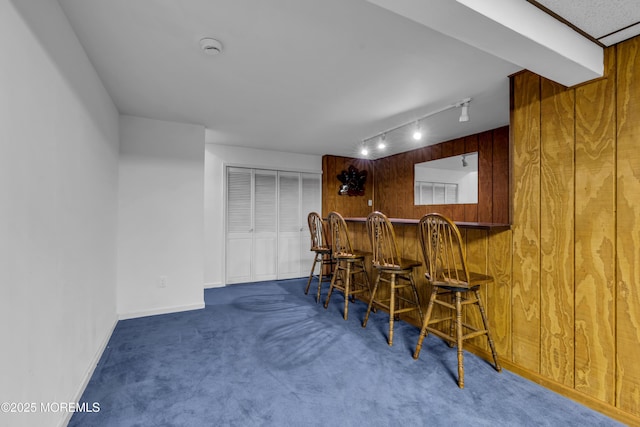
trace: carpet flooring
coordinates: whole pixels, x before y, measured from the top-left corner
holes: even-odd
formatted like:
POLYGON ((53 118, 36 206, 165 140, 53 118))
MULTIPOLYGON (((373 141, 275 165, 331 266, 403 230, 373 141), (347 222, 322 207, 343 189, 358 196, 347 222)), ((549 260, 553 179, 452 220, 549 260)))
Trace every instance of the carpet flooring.
POLYGON ((316 303, 313 295, 304 295, 305 279, 235 285, 205 290, 206 309, 120 321, 117 326, 82 397, 82 402, 99 402, 100 412, 74 413, 70 426, 452 426, 614 426, 620 423, 505 370, 498 374, 488 362, 465 351, 465 389, 457 388, 456 351, 434 336, 426 337, 419 361, 411 358, 419 332, 417 328, 403 322, 396 322, 393 347, 386 344, 388 315, 382 312, 372 313, 366 329, 360 326, 367 306, 361 302, 351 303, 347 322, 342 319, 343 296, 338 293, 333 295, 328 310, 316 303))

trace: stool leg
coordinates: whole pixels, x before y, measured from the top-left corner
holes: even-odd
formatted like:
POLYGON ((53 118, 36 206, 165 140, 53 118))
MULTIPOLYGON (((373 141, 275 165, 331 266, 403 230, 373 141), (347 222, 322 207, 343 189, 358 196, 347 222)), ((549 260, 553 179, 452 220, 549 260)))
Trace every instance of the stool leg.
POLYGON ((313 276, 318 257, 318 253, 316 253, 311 269, 311 270, 308 281, 305 291, 305 295, 308 294, 308 293, 313 276))
MULTIPOLYGON (((449 324, 450 330, 449 334, 452 339, 448 341, 448 346, 452 349, 455 345, 453 339, 456 337, 454 336, 456 323, 455 324, 456 318, 454 315, 451 315, 451 319, 449 324)), ((451 305, 455 307, 455 293, 452 291, 450 291, 450 301, 451 305)))
POLYGON ((370 297, 371 295, 371 288, 369 279, 368 274, 365 267, 365 262, 363 261, 362 260, 361 265, 362 273, 364 277, 365 284, 366 284, 369 295, 370 297))
POLYGON ((338 259, 332 278, 330 286, 324 306, 325 310, 328 307, 329 301, 334 288, 335 282, 340 271, 340 262, 338 259))
POLYGON ((428 335, 427 329, 432 312, 432 311, 437 294, 437 287, 433 286, 432 292, 429 301, 426 314, 424 318, 422 327, 416 347, 413 356, 414 359, 418 359, 421 349, 424 338, 428 335))
POLYGON ((464 388, 464 384, 463 345, 462 313, 461 292, 457 291, 455 294, 456 320, 456 334, 457 348, 458 370, 458 384, 460 388, 464 388))
POLYGON ((476 297, 478 306, 480 311, 484 327, 486 331, 488 342, 491 350, 495 365, 495 369, 499 372, 501 371, 501 367, 498 360, 497 351, 496 353, 494 342, 491 336, 487 319, 485 311, 480 296, 480 292, 476 288, 475 293, 476 297))
POLYGON ((389 307, 390 311, 389 330, 388 345, 392 347, 393 341, 393 332, 395 311, 395 307, 396 277, 396 273, 391 273, 390 288, 390 300, 389 307))
POLYGON ((316 301, 317 304, 320 301, 321 289, 323 277, 323 272, 325 264, 325 256, 327 255, 321 254, 320 259, 321 260, 320 265, 320 269, 318 283, 316 301))
POLYGON ((423 313, 421 307, 419 298, 415 282, 412 273, 409 273, 409 277, 414 296, 415 301, 418 308, 419 314, 419 318, 422 319, 423 317, 423 313))
POLYGON ((375 296, 379 284, 380 278, 380 274, 378 271, 378 275, 374 284, 374 287, 371 293, 371 295, 367 310, 362 325, 363 328, 365 328, 371 311, 375 296))
POLYGON ((345 321, 348 317, 348 309, 350 292, 351 278, 352 273, 351 272, 352 262, 348 261, 347 260, 346 279, 344 286, 344 313, 343 315, 345 321))

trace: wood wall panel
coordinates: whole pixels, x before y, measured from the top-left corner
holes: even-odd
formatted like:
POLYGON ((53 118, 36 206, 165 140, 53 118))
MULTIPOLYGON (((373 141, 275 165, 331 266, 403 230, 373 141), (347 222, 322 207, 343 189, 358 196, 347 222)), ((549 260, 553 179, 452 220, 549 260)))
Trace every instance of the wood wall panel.
POLYGON ((513 78, 514 95, 512 116, 513 148, 513 183, 514 187, 513 204, 513 254, 512 299, 512 361, 533 372, 539 372, 540 354, 540 207, 540 77, 530 73, 520 73, 513 78))
POLYGON ((463 205, 462 205, 464 210, 463 214, 467 221, 472 222, 478 222, 478 205, 476 204, 465 204, 463 205))
MULTIPOLYGON (((418 228, 415 226, 399 226, 393 228, 397 234, 398 246, 402 257, 412 259, 423 262, 418 235, 418 228)), ((425 295, 426 285, 424 264, 419 268, 414 269, 414 279, 419 290, 419 300, 424 313, 426 313, 426 305, 428 300, 425 295)), ((409 321, 416 326, 421 325, 422 319, 417 311, 407 313, 409 321)), ((406 298, 411 299, 412 295, 410 289, 405 287, 406 298)))
POLYGON ((414 199, 414 186, 413 173, 407 173, 406 169, 409 168, 413 172, 412 156, 408 153, 402 153, 397 156, 397 158, 394 164, 394 174, 389 181, 393 182, 394 186, 394 190, 398 197, 396 207, 395 205, 396 212, 395 217, 404 218, 412 217, 413 211, 413 203, 411 203, 414 199))
POLYGON ((374 196, 375 178, 374 173, 373 162, 367 160, 325 155, 322 159, 323 165, 322 192, 322 215, 325 216, 330 212, 334 210, 339 212, 345 217, 359 217, 366 216, 372 211, 372 207, 368 207, 368 200, 373 200, 374 196), (347 170, 352 165, 359 170, 366 170, 368 174, 365 186, 365 196, 355 196, 339 195, 338 192, 340 185, 340 181, 336 178, 343 170, 347 170))
POLYGON ((485 132, 479 136, 477 145, 478 147, 478 198, 477 221, 482 222, 494 222, 493 219, 493 132, 485 132))
POLYGON ((492 220, 496 223, 511 223, 510 218, 510 182, 509 178, 510 174, 509 132, 509 127, 504 127, 493 130, 493 159, 492 170, 493 174, 492 181, 492 220))
MULTIPOLYGON (((482 229, 465 229, 466 251, 466 256, 468 269, 472 271, 488 274, 488 230, 482 229)), ((468 310, 466 314, 466 322, 474 327, 478 329, 483 329, 482 319, 478 310, 468 310)), ((478 336, 469 341, 483 350, 489 351, 489 347, 485 336, 478 336)), ((495 285, 493 283, 486 286, 481 286, 480 293, 486 310, 490 304, 487 298, 487 287, 495 285)))
POLYGON ((339 157, 331 156, 323 156, 322 161, 322 167, 323 171, 322 180, 322 211, 320 214, 325 218, 332 209, 337 205, 337 198, 338 194, 337 190, 334 190, 334 180, 336 173, 336 162, 339 157))
MULTIPOLYGON (((523 72, 511 77, 511 127, 493 130, 493 221, 503 223, 510 218, 509 203, 513 224, 511 230, 463 231, 470 263, 478 268, 485 266, 496 281, 484 291, 489 322, 499 356, 505 367, 631 425, 640 425, 640 191, 640 37, 605 50, 606 77, 571 89, 565 89, 530 72, 523 72), (512 181, 499 186, 495 175, 508 176, 510 168, 512 181)), ((376 184, 374 208, 395 212, 393 206, 405 202, 376 184)), ((395 157, 376 160, 374 173, 390 180, 403 171, 395 157)), ((443 146, 439 144, 399 158, 404 163, 442 157, 443 146)), ((402 250, 408 255, 417 251, 416 236, 402 230, 402 250)), ((423 305, 429 293, 422 266, 417 275, 423 305)), ((461 212, 449 206, 433 207, 451 216, 461 212)), ((470 348, 488 358, 482 342, 470 348)), ((412 207, 415 219, 424 213, 421 207, 412 207)), ((342 200, 332 195, 328 198, 339 208, 342 200)), ((465 137, 465 151, 473 143, 465 137)), ((453 152, 458 142, 452 142, 449 149, 453 152)))
MULTIPOLYGON (((513 293, 518 292, 519 264, 540 262, 540 376, 540 381, 631 425, 640 425, 640 254, 640 37, 604 50, 605 77, 570 90, 541 78, 541 98, 523 82, 538 78, 529 71, 512 77, 512 127, 514 192, 513 263, 513 293), (540 181, 540 239, 519 230, 522 214, 534 202, 519 197, 519 180, 532 175, 529 162, 520 161, 522 146, 528 145, 531 135, 526 131, 539 125, 541 140, 540 181), (520 247, 524 245, 538 247, 522 259, 520 247), (533 114, 523 114, 519 109, 524 108, 533 114), (540 108, 539 117, 535 111, 537 104, 540 108)), ((516 328, 520 310, 514 295, 512 308, 514 351, 521 334, 516 328)), ((517 369, 531 371, 514 357, 517 369)))
POLYGON ((442 147, 442 151, 441 155, 443 158, 448 157, 450 157, 454 155, 453 146, 454 141, 452 140, 441 143, 442 147))
MULTIPOLYGON (((392 191, 374 191, 374 203, 376 209, 383 209, 387 206, 393 206, 396 202, 396 194, 392 191)), ((377 185, 382 185, 381 177, 390 176, 392 173, 391 168, 392 160, 389 158, 384 158, 376 161, 375 165, 376 169, 377 185)))
POLYGON ((459 138, 453 141, 453 150, 452 155, 460 155, 466 153, 466 139, 477 139, 477 135, 471 135, 471 136, 464 138, 459 138))
POLYGON ((573 302, 574 290, 574 247, 574 212, 573 208, 574 192, 574 91, 544 79, 542 83, 541 116, 541 248, 541 374, 567 386, 574 387, 574 306, 573 302))
POLYGON ((512 298, 511 291, 512 275, 512 233, 509 229, 505 231, 490 231, 488 237, 488 251, 487 258, 489 273, 494 279, 494 283, 489 285, 486 292, 486 306, 488 320, 497 351, 501 358, 512 360, 511 302, 512 298))
POLYGON ((617 370, 616 405, 626 411, 640 415, 640 227, 640 153, 640 38, 619 45, 617 53, 618 61, 617 118, 618 122, 617 155, 617 279, 618 286, 617 293, 617 370))
MULTIPOLYGON (((464 152, 473 152, 478 151, 478 141, 479 135, 477 134, 473 134, 475 135, 471 135, 464 138, 464 152)), ((505 127, 501 129, 508 129, 508 127, 505 127)), ((461 154, 463 153, 459 153, 457 154, 461 154)))
POLYGON ((506 224, 509 220, 509 186, 508 161, 509 157, 508 134, 508 126, 496 130, 468 136, 376 160, 374 161, 375 177, 375 209, 380 211, 393 218, 407 218, 418 219, 428 212, 439 212, 457 221, 478 222, 495 222, 499 218, 501 223, 506 224), (442 205, 418 206, 414 205, 414 164, 475 151, 479 151, 479 198, 477 204, 442 205), (499 158, 498 171, 493 170, 493 156, 499 158))
POLYGON ((575 115, 576 140, 575 145, 575 273, 575 388, 604 402, 614 405, 615 369, 615 189, 615 146, 616 132, 615 109, 615 50, 609 49, 605 58, 605 79, 576 88, 575 115))

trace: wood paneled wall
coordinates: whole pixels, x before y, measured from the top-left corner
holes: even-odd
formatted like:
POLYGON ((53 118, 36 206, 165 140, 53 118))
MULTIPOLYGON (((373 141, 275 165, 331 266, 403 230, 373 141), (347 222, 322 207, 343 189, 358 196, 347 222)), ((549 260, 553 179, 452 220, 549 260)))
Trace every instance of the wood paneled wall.
POLYGON ((511 361, 520 368, 573 397, 631 424, 640 425, 640 37, 605 50, 605 77, 569 90, 527 71, 512 77, 513 216, 511 361))
POLYGON ((328 214, 332 210, 338 210, 346 217, 359 217, 367 215, 375 209, 385 213, 388 217, 418 219, 427 213, 437 211, 457 221, 500 223, 505 224, 509 223, 509 135, 508 126, 497 129, 441 143, 372 161, 327 155, 323 157, 323 215, 328 214), (476 151, 479 153, 478 204, 415 206, 414 201, 414 164, 476 151), (365 196, 339 196, 337 192, 340 183, 336 177, 342 170, 346 170, 350 165, 367 170, 369 174, 365 188, 366 192, 365 196), (367 205, 368 200, 372 200, 372 208, 367 205))
POLYGON ((368 206, 368 200, 374 200, 374 194, 375 179, 374 172, 374 162, 369 160, 325 155, 322 160, 323 175, 322 180, 322 214, 325 218, 332 211, 340 212, 343 217, 365 217, 372 211, 372 207, 368 206), (344 170, 348 170, 349 166, 354 166, 360 171, 367 170, 367 178, 364 186, 365 192, 364 196, 355 196, 339 195, 338 193, 341 183, 336 177, 344 170))
POLYGON ((616 108, 617 128, 616 151, 616 247, 615 317, 616 331, 615 336, 616 372, 615 403, 617 407, 640 417, 640 327, 640 37, 617 46, 617 85, 616 108))
MULTIPOLYGON (((498 352, 504 367, 631 425, 640 425, 640 38, 635 38, 605 50, 605 78, 568 89, 527 71, 511 77, 511 231, 465 229, 466 253, 472 267, 493 275, 497 281, 485 290, 488 315, 498 352)), ((428 153, 415 151, 375 161, 374 207, 366 206, 367 195, 362 204, 326 192, 337 193, 335 175, 356 159, 340 159, 342 163, 324 171, 328 186, 322 190, 332 209, 347 212, 346 216, 365 216, 374 208, 396 217, 416 218, 427 211, 412 204, 413 163, 435 158, 444 146, 428 153)), ((408 226, 398 226, 404 256, 418 257, 415 232, 408 226)), ((495 158, 495 143, 504 144, 506 129, 493 130, 493 161, 504 162, 492 174, 508 174, 509 164, 495 158)), ((446 212, 460 221, 474 216, 464 209, 446 212)), ((463 143, 459 141, 446 143, 450 152, 460 151, 463 143)), ((355 226, 360 244, 367 245, 363 230, 355 226)), ((479 150, 490 138, 481 133, 477 138, 479 150)), ((487 357, 481 342, 473 350, 487 357)), ((484 208, 477 207, 478 221, 483 221, 484 208)), ((494 216, 494 222, 508 222, 508 217, 494 216)), ((325 166, 335 159, 326 157, 325 166)), ((493 193, 505 190, 494 186, 493 193)))
POLYGON ((375 208, 390 217, 418 219, 428 212, 439 212, 457 221, 505 223, 509 223, 509 141, 508 126, 497 129, 379 159, 375 163, 376 184, 375 191, 375 208), (478 204, 441 205, 419 206, 414 205, 414 164, 475 151, 479 153, 478 204))

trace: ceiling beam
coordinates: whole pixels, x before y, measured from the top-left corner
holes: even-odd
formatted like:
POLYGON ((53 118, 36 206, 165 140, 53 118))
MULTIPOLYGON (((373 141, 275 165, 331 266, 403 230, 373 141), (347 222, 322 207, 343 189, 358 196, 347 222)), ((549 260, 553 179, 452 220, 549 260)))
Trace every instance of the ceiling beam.
POLYGON ((570 87, 602 76, 604 68, 604 52, 602 48, 525 0, 455 0, 431 0, 427 2, 423 0, 367 0, 370 2, 486 52, 566 86, 570 87))

